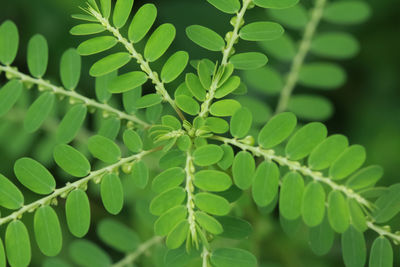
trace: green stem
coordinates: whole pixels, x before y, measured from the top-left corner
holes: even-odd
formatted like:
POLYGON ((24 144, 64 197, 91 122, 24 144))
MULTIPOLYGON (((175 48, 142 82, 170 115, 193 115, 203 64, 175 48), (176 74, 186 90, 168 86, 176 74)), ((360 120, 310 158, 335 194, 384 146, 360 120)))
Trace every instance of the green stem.
POLYGON ((3 71, 7 74, 14 78, 20 79, 22 82, 26 82, 38 85, 40 87, 44 88, 53 92, 54 94, 65 97, 69 97, 74 100, 79 101, 86 105, 86 106, 91 107, 113 114, 118 118, 133 122, 147 128, 151 126, 133 115, 130 115, 112 107, 107 104, 100 103, 94 100, 87 97, 81 95, 74 91, 67 90, 62 87, 56 86, 47 81, 42 79, 34 78, 19 71, 9 66, 0 65, 0 71, 3 71))
POLYGON ((123 259, 116 263, 111 266, 114 267, 122 267, 127 266, 133 263, 142 255, 147 252, 151 247, 156 245, 160 243, 162 240, 162 238, 157 236, 150 239, 143 243, 133 252, 125 256, 123 259))
POLYGON ((114 35, 117 39, 125 48, 130 54, 132 58, 136 59, 142 70, 147 74, 148 78, 152 81, 155 86, 156 92, 160 94, 163 97, 164 101, 168 102, 182 120, 183 121, 186 119, 180 109, 176 105, 174 100, 172 99, 167 91, 163 82, 159 78, 158 74, 151 69, 148 61, 144 59, 142 55, 136 51, 132 43, 122 36, 118 29, 114 27, 109 23, 108 19, 104 18, 100 13, 93 8, 89 7, 89 11, 102 25, 105 29, 114 35))
MULTIPOLYGON (((252 0, 243 0, 242 8, 237 14, 235 23, 233 31, 229 39, 226 46, 222 52, 223 55, 221 63, 221 67, 225 67, 228 63, 229 58, 232 54, 234 44, 238 42, 239 36, 239 31, 244 22, 243 18, 249 5, 251 4, 252 0)), ((207 94, 205 100, 201 106, 201 110, 199 116, 204 118, 208 116, 210 106, 214 98, 218 85, 220 81, 221 75, 213 77, 213 81, 207 94)))
POLYGON ((83 188, 89 181, 93 181, 107 173, 111 172, 116 169, 127 163, 130 163, 139 159, 143 157, 148 154, 158 150, 158 148, 151 150, 147 151, 143 151, 138 154, 127 157, 122 159, 118 162, 101 169, 92 172, 87 176, 72 183, 67 183, 64 187, 57 189, 51 194, 47 196, 37 200, 27 205, 25 205, 18 210, 5 217, 0 218, 0 226, 14 220, 20 219, 26 212, 33 212, 41 206, 46 205, 50 203, 55 199, 65 196, 71 191, 78 188, 83 188))
POLYGON ((286 110, 292 93, 297 83, 299 78, 299 74, 300 70, 309 51, 311 45, 312 39, 314 35, 322 16, 325 4, 327 0, 316 0, 316 3, 311 15, 311 19, 306 26, 304 34, 300 44, 299 49, 292 63, 291 68, 289 73, 285 84, 281 92, 280 98, 276 109, 276 113, 282 112, 286 110))
POLYGON ((195 214, 194 210, 195 206, 194 201, 194 186, 193 184, 195 168, 193 162, 193 160, 190 149, 187 153, 186 163, 185 167, 186 179, 186 183, 185 190, 187 194, 187 200, 186 205, 188 213, 188 218, 189 228, 191 233, 192 239, 194 242, 196 239, 196 231, 195 214))
POLYGON ((207 248, 207 247, 203 245, 203 250, 201 255, 202 257, 202 267, 209 267, 209 258, 211 253, 207 248))

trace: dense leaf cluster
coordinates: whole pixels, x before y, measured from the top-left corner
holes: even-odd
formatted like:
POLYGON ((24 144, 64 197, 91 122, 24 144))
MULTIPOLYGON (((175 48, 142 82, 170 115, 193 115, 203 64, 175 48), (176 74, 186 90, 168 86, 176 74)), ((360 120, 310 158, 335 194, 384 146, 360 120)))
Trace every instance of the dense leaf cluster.
MULTIPOLYGON (((262 211, 271 212, 278 205, 282 227, 289 229, 302 222, 309 227, 310 248, 318 255, 328 254, 333 244, 335 232, 341 234, 344 264, 351 267, 364 266, 368 257, 363 233, 369 229, 379 234, 372 246, 369 261, 370 266, 393 266, 392 242, 398 244, 400 236, 384 225, 400 212, 399 185, 383 188, 375 186, 383 174, 382 168, 375 165, 363 167, 367 154, 361 145, 350 145, 346 137, 338 134, 329 135, 325 125, 319 122, 299 123, 297 118, 308 120, 326 120, 332 112, 332 105, 326 98, 311 94, 290 96, 296 85, 320 89, 333 89, 345 83, 345 72, 335 63, 315 61, 305 63, 307 52, 326 59, 344 59, 355 55, 360 47, 354 37, 344 32, 314 33, 321 18, 333 24, 351 24, 365 21, 370 11, 362 1, 340 1, 328 3, 324 0, 317 0, 310 16, 304 6, 293 0, 206 0, 220 11, 233 15, 231 22, 233 28, 224 38, 213 30, 201 25, 188 26, 186 30, 187 37, 197 45, 212 52, 222 52, 222 58, 218 63, 208 59, 189 60, 187 51, 168 52, 176 34, 175 26, 167 23, 154 27, 158 9, 152 4, 145 4, 136 11, 129 22, 134 0, 118 0, 113 7, 110 0, 89 0, 84 13, 72 16, 83 22, 71 28, 71 35, 88 36, 77 48, 65 51, 60 60, 60 87, 44 79, 48 61, 48 44, 42 35, 34 35, 27 44, 27 63, 30 74, 25 74, 11 66, 17 54, 19 40, 17 27, 9 20, 0 25, 0 69, 9 81, 0 89, 0 116, 7 114, 23 94, 23 88, 37 87, 40 96, 30 105, 24 117, 24 130, 34 132, 43 126, 58 98, 68 98, 70 106, 58 125, 52 150, 52 158, 59 168, 71 177, 65 186, 57 187, 54 175, 40 161, 27 157, 16 160, 13 169, 17 182, 0 174, 0 206, 6 209, 0 220, 0 225, 6 227, 4 238, 0 239, 0 266, 27 267, 31 261, 31 238, 23 220, 25 213, 34 212, 33 235, 39 248, 44 255, 52 257, 61 253, 64 232, 54 207, 64 197, 66 223, 71 234, 77 238, 85 237, 91 226, 91 202, 86 191, 91 181, 99 185, 100 198, 106 211, 114 215, 119 214, 124 207, 124 186, 121 178, 126 176, 140 189, 150 188, 155 193, 147 209, 157 218, 154 224, 154 237, 145 242, 128 226, 113 219, 104 219, 97 224, 97 234, 101 241, 115 250, 128 255, 119 262, 112 264, 112 258, 97 245, 87 240, 75 240, 69 246, 70 259, 78 266, 128 266, 148 249, 164 240, 168 249, 163 262, 169 267, 201 262, 202 266, 257 266, 257 257, 242 248, 213 245, 221 239, 245 240, 252 233, 252 226, 232 210, 246 193, 262 211), (91 66, 89 74, 95 78, 95 100, 76 92, 81 74, 81 57, 112 50, 91 66), (259 51, 236 52, 234 46, 240 40, 254 42, 279 61, 293 62, 287 78, 268 65, 268 57, 259 51), (82 153, 74 144, 90 113, 99 114, 100 127, 83 142, 89 154, 82 153), (259 100, 244 96, 248 90, 246 84, 266 95, 282 94, 275 115, 269 118, 270 108, 259 100), (252 8, 264 8, 275 21, 244 22, 245 12, 252 8), (298 48, 284 27, 305 33, 298 48), (36 200, 26 205, 22 187, 37 195, 36 200), (156 168, 142 158, 151 154, 159 161, 156 168), (179 78, 185 80, 173 91, 168 86, 179 78), (152 62, 163 61, 159 73, 153 69, 152 62), (151 92, 141 90, 146 83, 151 83, 155 90, 151 92), (123 109, 116 108, 114 102, 121 98, 123 109), (124 27, 128 28, 126 38, 119 30, 124 27), (137 70, 125 72, 133 64, 137 70), (117 45, 122 51, 115 52, 117 45)), ((46 261, 45 266, 68 266, 62 259, 54 258, 46 261)))

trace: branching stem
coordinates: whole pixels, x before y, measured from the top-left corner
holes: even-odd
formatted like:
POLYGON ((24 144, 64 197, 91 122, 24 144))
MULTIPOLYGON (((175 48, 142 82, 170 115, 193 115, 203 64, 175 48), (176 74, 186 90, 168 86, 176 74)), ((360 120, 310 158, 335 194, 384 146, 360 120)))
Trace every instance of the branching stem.
POLYGON ((126 255, 123 259, 116 263, 111 266, 113 267, 124 267, 129 265, 133 263, 142 255, 148 251, 151 247, 156 245, 160 243, 163 239, 160 237, 156 236, 152 238, 141 244, 135 251, 131 253, 126 255))
POLYGON ((162 96, 164 101, 168 102, 182 120, 184 122, 185 118, 183 114, 169 94, 165 87, 164 83, 160 80, 158 74, 151 69, 148 61, 144 59, 142 55, 136 51, 132 43, 122 36, 118 29, 114 27, 109 23, 108 19, 104 18, 100 13, 93 8, 89 7, 89 11, 102 25, 105 29, 114 35, 117 39, 125 48, 130 54, 132 58, 136 59, 142 70, 144 71, 155 86, 156 91, 162 96))
POLYGON ((313 37, 321 19, 326 2, 326 0, 316 0, 315 6, 311 14, 311 17, 309 21, 306 26, 303 38, 300 43, 299 49, 296 55, 293 60, 290 71, 287 78, 286 82, 281 92, 280 98, 276 109, 276 113, 284 112, 287 108, 289 100, 298 80, 300 70, 309 51, 313 37))
POLYGON ((67 183, 64 187, 57 189, 51 194, 47 196, 37 200, 27 205, 25 205, 18 210, 5 217, 0 218, 0 226, 14 220, 20 219, 26 212, 32 212, 44 205, 51 203, 51 201, 58 198, 58 197, 67 195, 71 191, 77 188, 84 188, 87 183, 96 179, 107 173, 111 172, 120 167, 126 163, 129 163, 134 161, 140 159, 146 155, 160 149, 158 148, 146 151, 143 151, 139 153, 122 159, 118 162, 101 169, 92 172, 87 176, 72 183, 67 183))
POLYGON ((49 82, 42 79, 38 79, 22 73, 15 69, 9 66, 0 65, 0 70, 5 72, 13 77, 17 78, 24 82, 35 84, 52 92, 57 95, 65 97, 69 97, 74 100, 81 102, 87 106, 91 107, 113 114, 118 118, 133 122, 147 128, 151 126, 133 115, 130 115, 126 113, 114 108, 107 104, 100 103, 94 100, 84 96, 74 91, 67 90, 62 87, 53 85, 49 82))
MULTIPOLYGON (((244 22, 243 18, 249 5, 251 4, 252 0, 243 0, 242 9, 238 12, 232 33, 227 41, 227 45, 222 52, 223 55, 221 63, 221 67, 225 67, 227 65, 229 58, 232 54, 234 44, 236 44, 239 38, 239 31, 244 22)), ((214 98, 221 76, 217 76, 213 77, 213 80, 208 93, 205 100, 201 106, 201 110, 199 114, 200 117, 205 117, 209 114, 209 109, 214 98)))

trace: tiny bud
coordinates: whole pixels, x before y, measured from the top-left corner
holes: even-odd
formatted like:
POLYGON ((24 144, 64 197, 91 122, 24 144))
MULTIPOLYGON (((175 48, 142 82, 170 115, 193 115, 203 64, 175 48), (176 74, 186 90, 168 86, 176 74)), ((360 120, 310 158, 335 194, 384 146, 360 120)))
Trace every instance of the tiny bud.
POLYGON ((110 114, 108 113, 110 112, 104 111, 102 113, 103 118, 108 118, 110 114))
POLYGON ((57 198, 53 198, 51 201, 51 205, 57 206, 58 204, 58 199, 57 198))
POLYGON ((124 165, 123 163, 122 170, 125 174, 130 174, 132 170, 132 164, 130 163, 125 163, 124 165))
POLYGON ((32 88, 34 84, 31 82, 27 81, 23 81, 23 84, 26 89, 31 89, 32 88))
POLYGON ((253 2, 251 2, 248 6, 247 10, 248 9, 251 9, 255 7, 255 3, 253 2))
POLYGON ((232 26, 235 26, 237 21, 237 16, 235 16, 231 18, 230 23, 232 26))
POLYGON ((230 31, 226 33, 225 37, 225 41, 228 42, 229 42, 229 39, 230 41, 233 35, 233 33, 234 32, 230 31))
POLYGON ((134 123, 132 121, 128 121, 126 124, 126 127, 129 129, 133 129, 134 127, 134 123))
POLYGON ((253 146, 255 142, 255 140, 253 136, 249 135, 244 138, 245 139, 240 140, 240 142, 245 144, 253 146))

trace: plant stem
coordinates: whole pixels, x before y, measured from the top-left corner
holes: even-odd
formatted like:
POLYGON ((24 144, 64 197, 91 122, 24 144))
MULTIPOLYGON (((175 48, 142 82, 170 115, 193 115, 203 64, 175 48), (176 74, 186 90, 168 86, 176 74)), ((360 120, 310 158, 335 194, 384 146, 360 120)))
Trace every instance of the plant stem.
POLYGON ((164 101, 168 102, 171 106, 176 112, 183 122, 185 118, 182 112, 177 106, 174 101, 170 96, 164 85, 164 83, 159 79, 158 74, 151 69, 148 61, 144 59, 142 55, 136 51, 132 43, 122 36, 118 29, 114 27, 109 23, 108 19, 104 18, 100 13, 93 8, 89 7, 89 11, 102 25, 105 29, 114 35, 117 39, 125 48, 130 54, 132 58, 136 59, 142 70, 147 74, 148 78, 152 81, 155 86, 156 92, 160 94, 163 97, 164 101))
POLYGON ((209 267, 208 261, 209 261, 210 252, 205 245, 204 247, 203 245, 203 251, 201 257, 202 255, 202 267, 209 267))
POLYGON ((194 209, 194 187, 193 183, 194 175, 193 175, 195 171, 191 154, 191 153, 190 149, 187 153, 186 166, 185 164, 186 182, 185 190, 187 194, 187 203, 186 205, 188 213, 188 220, 190 232, 191 232, 192 240, 196 240, 196 227, 194 209))
POLYGON ((249 145, 242 143, 235 139, 231 139, 223 137, 217 136, 213 136, 212 139, 220 141, 234 145, 238 147, 243 150, 246 150, 252 153, 253 155, 277 162, 280 166, 286 166, 290 169, 294 171, 298 171, 305 176, 309 176, 314 180, 318 182, 322 182, 330 187, 334 190, 340 191, 346 195, 347 197, 355 199, 358 203, 370 209, 372 208, 371 203, 361 196, 345 186, 337 184, 328 177, 324 177, 322 173, 311 170, 309 167, 302 165, 296 161, 292 161, 285 157, 276 155, 274 150, 267 150, 257 147, 249 145))
POLYGON ((24 82, 35 84, 41 87, 51 91, 55 94, 60 96, 69 97, 73 99, 81 102, 87 106, 95 108, 116 115, 120 119, 124 119, 138 124, 146 128, 150 127, 150 125, 133 115, 130 115, 126 113, 114 108, 107 104, 100 103, 94 100, 77 93, 78 92, 66 90, 62 87, 56 86, 47 81, 42 79, 34 78, 19 71, 9 66, 0 65, 0 71, 4 71, 8 74, 24 82))
POLYGON ((135 251, 131 253, 126 255, 123 259, 116 263, 111 266, 113 267, 123 267, 133 263, 143 254, 149 249, 153 246, 154 246, 160 243, 163 239, 160 237, 156 236, 148 240, 140 245, 135 251))
POLYGON ((159 150, 159 147, 151 150, 141 152, 135 155, 130 156, 122 159, 118 162, 109 166, 92 172, 87 176, 83 178, 72 183, 67 183, 64 187, 57 189, 51 194, 47 196, 37 200, 27 205, 25 205, 18 210, 5 217, 0 218, 0 226, 13 220, 19 219, 27 212, 33 212, 41 206, 49 204, 54 199, 61 196, 65 196, 71 191, 77 188, 82 188, 90 181, 94 180, 99 177, 116 169, 127 163, 137 160, 155 151, 159 150))
MULTIPOLYGON (((253 0, 243 0, 242 8, 238 13, 236 17, 236 21, 232 32, 231 37, 227 42, 226 47, 222 50, 223 55, 221 63, 221 67, 226 67, 229 58, 232 54, 234 44, 238 41, 239 37, 239 31, 244 21, 243 19, 247 9, 250 4, 253 0)), ((206 117, 208 114, 210 106, 213 100, 220 81, 221 76, 213 76, 213 81, 207 94, 205 100, 201 106, 201 110, 199 114, 200 117, 206 117)))
POLYGON ((316 0, 315 6, 312 11, 310 21, 307 23, 303 37, 300 43, 299 49, 292 63, 291 68, 289 73, 285 84, 281 92, 280 98, 276 109, 276 113, 284 112, 287 108, 289 100, 298 80, 300 70, 309 51, 311 45, 312 39, 315 33, 317 27, 321 19, 325 5, 327 0, 316 0))
POLYGON ((392 239, 395 243, 396 244, 400 244, 400 236, 399 234, 395 234, 388 230, 387 230, 383 227, 375 225, 373 222, 369 221, 368 220, 367 225, 371 230, 372 230, 378 233, 378 234, 382 236, 386 236, 392 239))

